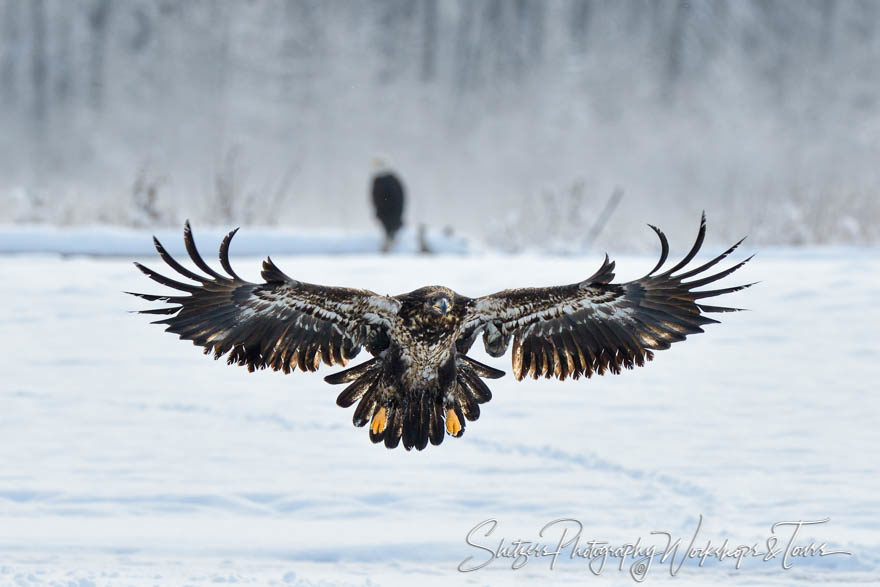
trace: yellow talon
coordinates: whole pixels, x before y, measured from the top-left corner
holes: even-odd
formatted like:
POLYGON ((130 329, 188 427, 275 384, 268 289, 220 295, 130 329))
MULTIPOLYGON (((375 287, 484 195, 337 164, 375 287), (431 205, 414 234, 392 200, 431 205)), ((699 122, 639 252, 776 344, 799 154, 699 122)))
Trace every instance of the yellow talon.
POLYGON ((385 430, 386 422, 386 409, 382 406, 374 415, 372 419, 370 428, 372 433, 376 435, 385 430))
POLYGON ((459 420, 454 410, 452 409, 447 409, 446 414, 446 429, 449 434, 455 436, 460 432, 462 428, 459 420))

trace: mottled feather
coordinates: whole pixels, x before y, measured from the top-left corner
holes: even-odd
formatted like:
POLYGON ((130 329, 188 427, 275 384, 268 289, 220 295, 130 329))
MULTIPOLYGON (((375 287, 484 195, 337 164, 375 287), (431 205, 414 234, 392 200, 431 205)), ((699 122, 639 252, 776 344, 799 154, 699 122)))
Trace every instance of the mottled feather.
POLYGON ((178 291, 180 295, 133 294, 147 300, 171 305, 139 311, 145 314, 165 316, 155 323, 203 348, 205 353, 252 370, 261 369, 314 371, 324 365, 346 365, 363 347, 373 358, 324 378, 330 384, 348 384, 336 399, 340 407, 354 407, 352 421, 356 427, 368 426, 371 441, 389 448, 424 449, 428 444, 439 445, 446 435, 462 437, 467 423, 476 421, 493 395, 483 380, 499 378, 505 373, 465 355, 480 336, 489 355, 499 358, 512 346, 511 361, 515 378, 579 378, 643 366, 653 355, 716 321, 705 314, 738 311, 731 307, 702 304, 704 299, 736 292, 752 284, 697 291, 733 273, 752 257, 714 274, 708 271, 732 253, 742 241, 694 269, 685 270, 704 244, 706 225, 703 216, 696 241, 684 258, 661 274, 670 250, 664 233, 650 224, 661 243, 660 259, 649 273, 635 281, 613 284, 615 263, 606 255, 599 269, 584 281, 564 286, 512 289, 473 299, 438 285, 391 297, 364 290, 308 284, 287 276, 267 257, 261 272, 263 283, 246 282, 232 270, 228 253, 237 228, 222 240, 218 257, 225 275, 211 268, 198 253, 189 223, 185 223, 184 240, 187 252, 200 273, 184 267, 154 238, 159 257, 177 274, 190 282, 170 278, 136 262, 137 268, 155 282, 178 291))

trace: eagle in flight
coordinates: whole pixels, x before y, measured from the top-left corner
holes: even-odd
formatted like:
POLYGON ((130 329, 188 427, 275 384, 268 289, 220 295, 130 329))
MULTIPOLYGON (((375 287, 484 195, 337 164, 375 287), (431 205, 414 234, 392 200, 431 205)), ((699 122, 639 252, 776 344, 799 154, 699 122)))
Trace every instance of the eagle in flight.
POLYGON ((438 446, 447 434, 460 438, 468 421, 478 420, 481 405, 492 398, 483 378, 497 379, 505 374, 466 355, 480 335, 489 356, 503 356, 512 340, 512 367, 514 378, 576 378, 642 366, 658 351, 701 331, 703 325, 718 322, 704 314, 734 311, 739 309, 705 304, 701 300, 744 289, 750 284, 694 292, 734 272, 752 257, 717 273, 707 272, 736 249, 742 241, 700 266, 685 270, 703 243, 706 227, 704 214, 694 246, 680 262, 660 273, 670 251, 664 233, 650 224, 662 244, 659 262, 645 277, 624 283, 612 283, 615 264, 607 256, 597 272, 578 283, 553 287, 512 289, 477 298, 465 297, 443 286, 429 286, 391 297, 366 290, 308 284, 285 275, 268 257, 262 266, 262 284, 242 280, 229 265, 228 250, 236 229, 224 238, 218 252, 224 276, 206 263, 197 250, 188 221, 185 225, 184 240, 188 255, 204 275, 188 269, 175 260, 154 236, 157 253, 174 270, 194 284, 171 279, 137 262, 136 267, 153 280, 181 292, 177 295, 132 294, 145 299, 173 304, 139 313, 169 316, 154 322, 214 355, 215 360, 227 354, 227 363, 258 369, 316 371, 321 364, 345 366, 363 347, 372 358, 324 378, 330 384, 348 384, 336 399, 341 408, 357 404, 352 418, 355 426, 369 425, 369 439, 390 448, 423 449, 430 443, 438 446))

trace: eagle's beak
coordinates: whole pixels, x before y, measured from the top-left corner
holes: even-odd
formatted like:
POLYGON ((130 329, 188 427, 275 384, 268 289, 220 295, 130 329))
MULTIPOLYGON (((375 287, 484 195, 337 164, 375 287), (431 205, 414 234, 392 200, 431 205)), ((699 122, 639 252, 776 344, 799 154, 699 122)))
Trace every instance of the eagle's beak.
POLYGON ((446 314, 449 309, 449 305, 448 301, 444 298, 440 298, 433 306, 434 308, 442 314, 446 314))

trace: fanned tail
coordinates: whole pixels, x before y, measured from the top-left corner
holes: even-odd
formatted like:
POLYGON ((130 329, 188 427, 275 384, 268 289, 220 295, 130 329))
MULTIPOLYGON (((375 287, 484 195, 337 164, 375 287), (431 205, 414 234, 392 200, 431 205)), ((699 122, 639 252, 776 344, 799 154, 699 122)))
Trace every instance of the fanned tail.
POLYGON ((489 401, 493 395, 481 378, 499 378, 505 373, 460 354, 455 361, 456 373, 446 390, 397 390, 394 378, 386 371, 385 364, 380 358, 374 358, 358 365, 325 377, 325 381, 332 384, 349 383, 337 398, 337 405, 346 408, 356 404, 352 423, 360 428, 369 424, 369 435, 372 442, 383 443, 391 450, 402 443, 405 450, 423 450, 428 444, 441 445, 446 434, 457 438, 463 435, 467 421, 476 421, 480 415, 480 405, 489 401))

